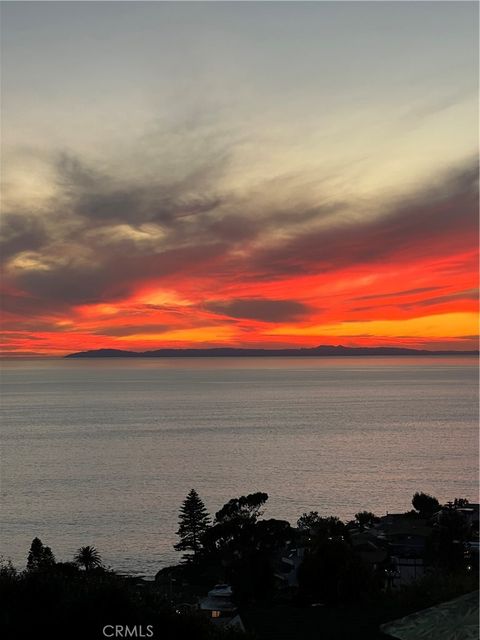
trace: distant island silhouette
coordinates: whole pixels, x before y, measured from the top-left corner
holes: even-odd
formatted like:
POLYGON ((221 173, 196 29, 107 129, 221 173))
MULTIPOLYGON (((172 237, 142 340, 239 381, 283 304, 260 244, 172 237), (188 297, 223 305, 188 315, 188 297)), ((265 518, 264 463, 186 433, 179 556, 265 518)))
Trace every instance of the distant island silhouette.
POLYGON ((169 357, 282 357, 295 356, 307 357, 330 356, 421 356, 444 355, 478 355, 478 351, 435 350, 435 351, 396 347, 353 347, 321 345, 316 347, 306 348, 265 349, 225 347, 209 348, 165 348, 140 352, 126 350, 108 349, 87 350, 66 355, 65 358, 109 358, 113 357, 136 358, 169 357))

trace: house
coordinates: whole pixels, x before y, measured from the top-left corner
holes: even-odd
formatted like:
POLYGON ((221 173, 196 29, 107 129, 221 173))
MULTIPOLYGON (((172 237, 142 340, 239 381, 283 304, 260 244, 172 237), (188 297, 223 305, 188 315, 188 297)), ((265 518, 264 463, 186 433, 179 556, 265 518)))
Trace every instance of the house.
POLYGON ((350 536, 351 543, 355 551, 362 561, 372 569, 376 570, 388 560, 388 554, 386 542, 376 537, 372 534, 370 529, 359 531, 352 530, 350 536))
POLYGON ((377 539, 379 543, 386 543, 389 552, 392 556, 417 558, 424 557, 428 542, 432 536, 433 531, 433 527, 427 520, 406 514, 388 514, 380 519, 380 522, 373 527, 370 531, 377 539))
POLYGON ((471 503, 464 501, 456 501, 454 502, 449 502, 445 505, 433 516, 433 520, 437 523, 440 521, 441 517, 445 512, 454 511, 462 515, 467 525, 471 528, 473 532, 478 532, 479 528, 479 515, 480 505, 475 503, 471 503))
POLYGON ((233 592, 231 586, 227 584, 216 584, 213 589, 209 591, 207 597, 200 600, 199 605, 200 610, 204 612, 212 621, 219 626, 232 627, 236 627, 244 631, 243 624, 239 615, 237 606, 233 601, 233 592))
POLYGON ((412 582, 422 577, 425 573, 425 564, 423 558, 411 557, 405 557, 391 556, 392 574, 391 586, 403 586, 412 582))
POLYGON ((464 517, 469 526, 478 531, 479 527, 479 512, 480 504, 474 504, 468 503, 463 506, 456 508, 457 512, 460 512, 464 517))
POLYGON ((304 559, 305 549, 304 547, 290 549, 286 555, 283 555, 278 563, 275 577, 279 580, 281 587, 298 588, 298 581, 297 576, 298 570, 304 559))

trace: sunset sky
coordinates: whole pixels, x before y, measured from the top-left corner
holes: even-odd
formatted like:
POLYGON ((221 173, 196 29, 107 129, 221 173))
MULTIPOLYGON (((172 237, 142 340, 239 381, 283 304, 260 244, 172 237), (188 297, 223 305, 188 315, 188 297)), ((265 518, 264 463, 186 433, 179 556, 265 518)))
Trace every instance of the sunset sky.
POLYGON ((461 349, 476 349, 478 328, 477 86, 478 6, 475 2, 158 3, 154 2, 3 2, 2 99, 3 118, 2 173, 3 353, 60 355, 81 349, 110 348, 142 350, 165 347, 216 346, 385 345, 461 349))

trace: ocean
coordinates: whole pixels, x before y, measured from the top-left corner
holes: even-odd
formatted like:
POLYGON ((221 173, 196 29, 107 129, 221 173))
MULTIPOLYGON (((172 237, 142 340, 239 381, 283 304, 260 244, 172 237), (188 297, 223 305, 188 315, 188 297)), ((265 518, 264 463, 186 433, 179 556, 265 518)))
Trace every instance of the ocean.
POLYGON ((23 569, 32 537, 39 536, 61 561, 70 560, 79 546, 95 545, 106 564, 119 572, 153 576, 160 568, 179 561, 181 554, 174 551, 179 506, 190 489, 195 487, 213 515, 228 499, 259 490, 269 493, 264 516, 296 521, 305 510, 352 519, 356 511, 368 509, 379 515, 411 509, 410 499, 416 490, 431 493, 442 501, 462 496, 477 501, 478 473, 478 374, 476 357, 194 358, 71 360, 60 359, 4 360, 2 368, 1 554, 23 569))

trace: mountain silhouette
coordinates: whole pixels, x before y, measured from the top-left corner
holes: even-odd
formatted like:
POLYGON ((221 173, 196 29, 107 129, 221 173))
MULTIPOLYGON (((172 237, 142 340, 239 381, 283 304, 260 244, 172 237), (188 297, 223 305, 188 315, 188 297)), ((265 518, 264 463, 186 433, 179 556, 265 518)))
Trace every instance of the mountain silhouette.
POLYGON ((295 348, 273 349, 226 347, 204 348, 165 348, 141 352, 112 349, 102 349, 83 351, 66 355, 65 358, 109 358, 114 357, 129 358, 174 357, 272 357, 304 356, 308 357, 317 356, 421 356, 444 355, 478 355, 478 351, 466 351, 444 350, 434 351, 395 347, 353 347, 322 345, 316 347, 306 348, 295 348))

